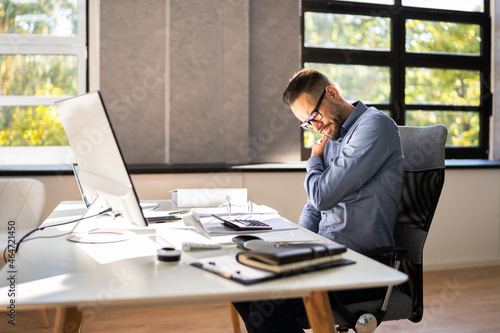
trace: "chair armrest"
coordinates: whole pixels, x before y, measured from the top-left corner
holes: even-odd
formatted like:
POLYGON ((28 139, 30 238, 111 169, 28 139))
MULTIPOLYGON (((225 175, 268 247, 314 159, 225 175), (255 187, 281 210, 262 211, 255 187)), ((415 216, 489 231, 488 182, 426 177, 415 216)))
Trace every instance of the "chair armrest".
POLYGON ((404 257, 409 251, 409 250, 403 247, 397 246, 385 246, 387 247, 382 247, 376 248, 363 252, 362 254, 369 257, 374 258, 381 258, 383 255, 393 253, 393 255, 392 259, 395 260, 400 260, 401 255, 402 256, 404 257))

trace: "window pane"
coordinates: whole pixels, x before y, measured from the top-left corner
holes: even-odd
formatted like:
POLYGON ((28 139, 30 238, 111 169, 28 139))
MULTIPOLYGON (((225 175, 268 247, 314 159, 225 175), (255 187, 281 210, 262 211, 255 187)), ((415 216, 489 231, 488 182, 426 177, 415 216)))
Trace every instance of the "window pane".
POLYGON ((427 8, 437 9, 454 10, 462 11, 479 12, 484 12, 484 0, 421 0, 402 0, 402 5, 407 6, 427 8))
POLYGON ((461 147, 475 147, 479 146, 479 126, 480 116, 479 112, 438 111, 406 111, 406 126, 424 126, 438 124, 444 124, 448 129, 448 136, 446 144, 448 146, 461 147))
POLYGON ((313 130, 303 130, 303 144, 305 148, 312 148, 314 142, 322 138, 324 135, 320 133, 313 130))
POLYGON ((305 68, 315 68, 329 77, 345 99, 349 101, 363 100, 367 104, 379 103, 389 103, 391 90, 390 85, 390 68, 382 66, 346 65, 312 63, 306 63, 305 68))
POLYGON ((0 55, 0 76, 2 79, 0 89, 0 95, 23 96, 52 96, 77 95, 77 55, 0 55))
POLYGON ((463 24, 447 22, 442 22, 415 20, 406 20, 406 50, 411 52, 450 53, 471 54, 480 55, 480 46, 481 42, 480 33, 480 26, 473 24, 463 24))
POLYGON ((60 122, 58 114, 54 106, 35 106, 31 107, 3 106, 0 109, 0 147, 7 146, 54 146, 69 145, 63 128, 60 122))
POLYGON ((326 13, 306 12, 304 17, 305 29, 304 45, 308 47, 337 48, 344 48, 372 50, 390 50, 390 18, 354 15, 347 15, 326 13))
POLYGON ((77 34, 77 20, 78 16, 77 5, 77 0, 56 0, 34 1, 6 0, 0 2, 0 12, 4 17, 0 22, 0 33, 7 34, 36 34, 56 36, 69 36, 77 34))
POLYGON ((415 68, 407 68, 406 73, 405 104, 433 104, 478 106, 480 103, 480 71, 447 69, 415 68))

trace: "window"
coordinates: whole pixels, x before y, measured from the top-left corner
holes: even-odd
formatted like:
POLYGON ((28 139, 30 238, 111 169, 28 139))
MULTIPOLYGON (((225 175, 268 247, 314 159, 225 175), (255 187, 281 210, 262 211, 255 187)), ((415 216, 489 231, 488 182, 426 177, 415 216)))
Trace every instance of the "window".
MULTIPOLYGON (((452 0, 358 0, 344 1, 302 0, 302 59, 304 67, 316 68, 329 76, 334 82, 348 101, 363 100, 366 104, 375 106, 389 115, 400 125, 421 126, 439 123, 445 124, 449 130, 446 151, 446 158, 488 158, 489 118, 492 112, 491 79, 491 24, 489 0, 456 1, 452 0)), ((315 133, 304 132, 302 156, 306 160, 310 155, 310 147, 316 138, 315 133)))
POLYGON ((84 93, 87 89, 86 4, 84 0, 5 0, 0 2, 0 78, 0 156, 0 164, 62 164, 65 155, 69 150, 68 143, 53 103, 59 99, 84 93))

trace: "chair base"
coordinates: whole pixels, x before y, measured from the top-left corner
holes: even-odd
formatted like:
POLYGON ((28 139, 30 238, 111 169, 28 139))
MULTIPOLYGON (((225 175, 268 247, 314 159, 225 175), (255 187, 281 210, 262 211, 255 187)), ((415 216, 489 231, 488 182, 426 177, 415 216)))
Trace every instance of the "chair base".
MULTIPOLYGON (((383 320, 386 321, 404 319, 408 319, 412 314, 412 301, 411 297, 397 290, 393 290, 391 295, 386 313, 383 320)), ((376 314, 380 308, 382 300, 377 300, 362 302, 346 305, 345 307, 351 314, 360 313, 369 313, 376 314)), ((336 324, 348 327, 349 323, 344 318, 338 309, 333 309, 332 311, 336 324)))

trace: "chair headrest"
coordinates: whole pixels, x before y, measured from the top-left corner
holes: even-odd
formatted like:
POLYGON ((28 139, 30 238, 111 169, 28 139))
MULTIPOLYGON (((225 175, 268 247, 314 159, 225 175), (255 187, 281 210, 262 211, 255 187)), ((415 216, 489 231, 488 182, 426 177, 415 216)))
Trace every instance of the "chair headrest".
POLYGON ((428 126, 419 127, 413 126, 399 126, 400 133, 403 151, 405 158, 403 165, 403 171, 420 171, 445 167, 445 145, 447 137, 447 128, 441 124, 428 126))

